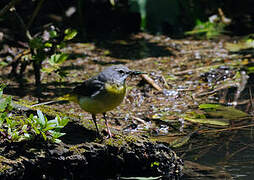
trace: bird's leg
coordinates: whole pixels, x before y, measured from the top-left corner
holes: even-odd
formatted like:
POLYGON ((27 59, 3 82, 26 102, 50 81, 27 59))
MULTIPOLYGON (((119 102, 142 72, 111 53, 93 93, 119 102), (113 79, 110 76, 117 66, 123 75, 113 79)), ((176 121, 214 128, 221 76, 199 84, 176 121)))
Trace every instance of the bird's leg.
POLYGON ((108 122, 106 117, 106 113, 103 113, 103 115, 107 129, 109 137, 110 138, 112 138, 112 135, 108 125, 108 122))
POLYGON ((95 125, 98 135, 100 134, 99 131, 96 121, 96 115, 94 114, 92 114, 92 119, 95 125))

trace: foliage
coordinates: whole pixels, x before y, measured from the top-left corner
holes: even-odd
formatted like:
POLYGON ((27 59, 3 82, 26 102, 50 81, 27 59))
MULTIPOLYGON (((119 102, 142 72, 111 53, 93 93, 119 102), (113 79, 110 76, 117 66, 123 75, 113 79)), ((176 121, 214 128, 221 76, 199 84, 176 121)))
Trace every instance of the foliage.
POLYGON ((208 22, 203 22, 198 19, 197 18, 195 28, 194 26, 193 30, 185 32, 185 35, 191 35, 196 37, 197 38, 202 39, 204 38, 209 39, 214 38, 220 35, 226 31, 224 30, 225 26, 227 25, 221 22, 214 22, 206 21, 208 22))
POLYGON ((199 110, 197 111, 190 112, 188 113, 184 116, 185 120, 196 123, 199 123, 209 125, 224 126, 228 126, 230 123, 230 121, 236 121, 234 120, 240 121, 242 117, 243 118, 247 118, 248 116, 248 114, 239 110, 238 110, 233 107, 229 106, 225 106, 218 104, 202 104, 200 105, 199 106, 199 110))
POLYGON ((141 25, 140 23, 141 30, 145 30, 146 28, 146 17, 147 15, 145 6, 147 1, 145 0, 133 0, 129 1, 131 9, 131 11, 135 12, 139 12, 140 13, 141 21, 141 25))
POLYGON ((254 66, 249 66, 251 67, 247 67, 247 73, 249 74, 253 74, 254 72, 254 66))
POLYGON ((30 40, 29 42, 29 46, 31 50, 32 56, 32 61, 37 61, 38 63, 42 63, 42 61, 47 60, 48 62, 51 66, 50 68, 44 68, 43 70, 49 73, 54 71, 58 73, 61 77, 64 73, 60 70, 60 65, 68 58, 68 54, 61 52, 60 50, 66 46, 66 42, 72 39, 77 35, 77 31, 72 29, 66 29, 63 34, 53 26, 51 26, 49 30, 45 30, 43 34, 39 37, 35 37, 30 40))
POLYGON ((15 57, 13 62, 10 62, 12 66, 12 70, 11 74, 17 78, 22 78, 27 65, 32 64, 33 66, 33 72, 35 76, 35 82, 37 90, 37 95, 40 96, 41 94, 41 71, 48 73, 55 72, 61 78, 65 77, 66 73, 61 69, 61 64, 68 59, 68 54, 62 52, 62 48, 66 47, 66 43, 71 40, 77 35, 77 31, 72 29, 67 29, 63 32, 53 26, 48 27, 50 28, 44 30, 43 33, 38 33, 41 35, 35 35, 34 37, 30 37, 28 41, 28 49, 24 51, 20 56, 15 57), (18 64, 20 64, 20 73, 18 76, 17 71, 16 73, 18 64), (42 63, 46 61, 48 63, 42 63))
MULTIPOLYGON (((41 79, 42 61, 48 60, 51 67, 48 69, 43 69, 47 72, 56 72, 62 79, 66 74, 60 68, 60 66, 69 56, 60 50, 66 46, 66 42, 73 39, 76 35, 77 31, 72 29, 60 30, 52 25, 48 28, 47 24, 46 29, 33 31, 34 35, 30 34, 30 30, 34 29, 32 25, 35 19, 37 19, 39 12, 42 8, 45 0, 41 0, 33 4, 37 6, 33 8, 33 13, 27 14, 20 13, 15 7, 19 1, 15 0, 5 5, 0 11, 0 15, 4 21, 8 21, 8 17, 14 17, 10 19, 10 25, 12 22, 19 25, 20 37, 23 37, 22 42, 23 47, 28 48, 18 55, 14 55, 13 61, 8 61, 12 66, 11 75, 21 81, 23 77, 23 73, 28 65, 32 64, 35 77, 35 81, 37 89, 37 95, 41 96, 41 79), (19 74, 17 73, 17 69, 20 69, 19 74), (20 68, 16 68, 19 66, 20 64, 20 68)), ((15 34, 16 28, 15 28, 13 33, 15 34)), ((0 63, 3 66, 7 64, 0 63)))
POLYGON ((140 26, 142 31, 143 30, 148 30, 154 32, 162 32, 162 27, 164 23, 167 23, 174 27, 178 25, 179 7, 179 3, 177 0, 173 0, 167 1, 169 0, 156 0, 158 1, 150 0, 131 0, 127 2, 129 2, 130 10, 131 12, 135 12, 140 14, 141 22, 140 26))
POLYGON ((49 140, 56 143, 60 143, 62 141, 58 138, 66 134, 59 131, 68 124, 68 118, 62 118, 57 115, 54 119, 50 120, 47 119, 40 110, 37 110, 37 115, 30 114, 29 117, 20 116, 15 114, 11 111, 13 107, 12 103, 11 96, 5 97, 2 96, 3 90, 3 85, 0 90, 0 129, 1 139, 13 142, 16 142, 24 140, 31 140, 35 139, 40 138, 46 141, 49 140))
POLYGON ((225 106, 217 104, 201 104, 200 106, 199 104, 199 109, 203 110, 209 115, 215 117, 222 117, 226 119, 237 119, 245 117, 249 116, 248 115, 248 114, 231 106, 225 106))

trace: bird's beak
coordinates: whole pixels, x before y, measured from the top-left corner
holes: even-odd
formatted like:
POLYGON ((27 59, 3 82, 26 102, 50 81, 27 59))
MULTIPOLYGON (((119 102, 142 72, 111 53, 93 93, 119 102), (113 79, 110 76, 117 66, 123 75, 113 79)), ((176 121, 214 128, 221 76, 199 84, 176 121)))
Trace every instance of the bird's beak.
POLYGON ((147 74, 145 72, 137 71, 132 71, 131 70, 130 75, 136 75, 143 74, 147 74))

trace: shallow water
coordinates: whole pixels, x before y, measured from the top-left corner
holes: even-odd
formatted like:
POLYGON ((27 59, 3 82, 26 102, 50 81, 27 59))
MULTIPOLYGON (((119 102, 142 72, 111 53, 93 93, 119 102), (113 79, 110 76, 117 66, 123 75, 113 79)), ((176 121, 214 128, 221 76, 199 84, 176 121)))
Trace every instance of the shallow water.
MULTIPOLYGON (((226 138, 218 139, 218 141, 212 148, 208 149, 204 148, 193 152, 187 153, 183 159, 193 161, 197 163, 211 167, 215 167, 219 172, 225 172, 231 175, 233 179, 239 179, 249 180, 254 179, 254 146, 252 132, 250 131, 242 131, 235 134, 226 138)), ((209 178, 209 176, 206 177, 209 178)))

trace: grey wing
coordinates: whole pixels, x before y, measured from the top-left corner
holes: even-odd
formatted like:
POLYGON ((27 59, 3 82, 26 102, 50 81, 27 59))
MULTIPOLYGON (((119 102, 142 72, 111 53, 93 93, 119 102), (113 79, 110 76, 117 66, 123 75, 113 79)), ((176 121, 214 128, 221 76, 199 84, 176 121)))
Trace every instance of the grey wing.
POLYGON ((96 78, 93 78, 89 79, 85 81, 80 85, 75 88, 74 87, 73 93, 76 93, 74 94, 90 97, 92 97, 96 95, 102 91, 103 89, 104 91, 104 82, 101 81, 96 78))

